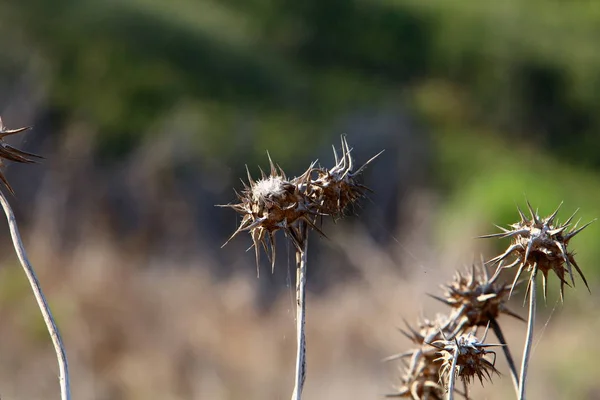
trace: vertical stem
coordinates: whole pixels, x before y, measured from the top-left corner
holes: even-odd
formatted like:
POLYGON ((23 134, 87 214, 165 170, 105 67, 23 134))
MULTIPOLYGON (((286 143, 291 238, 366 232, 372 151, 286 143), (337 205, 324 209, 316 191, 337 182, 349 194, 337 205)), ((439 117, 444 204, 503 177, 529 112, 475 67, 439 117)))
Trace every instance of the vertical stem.
POLYGON ((533 339, 533 333, 535 321, 536 301, 536 284, 537 266, 534 266, 529 282, 530 288, 529 295, 530 293, 530 303, 528 320, 527 335, 524 350, 522 363, 519 382, 519 400, 525 400, 525 389, 530 356, 533 339))
POLYGON ((306 358, 305 323, 305 299, 306 277, 308 238, 308 231, 306 223, 302 221, 299 228, 300 232, 299 236, 302 240, 301 245, 301 251, 297 248, 296 257, 297 266, 296 273, 296 290, 297 310, 296 314, 297 334, 297 349, 296 362, 295 385, 292 397, 292 400, 301 400, 303 387, 306 373, 306 358))
POLYGON ((447 400, 452 400, 454 399, 454 395, 456 375, 456 370, 459 350, 457 345, 455 348, 455 350, 452 364, 449 377, 448 390, 448 395, 447 400))
POLYGON ((59 378, 62 400, 71 400, 70 388, 70 384, 67 358, 60 334, 33 268, 29 261, 23 245, 13 212, 8 201, 0 190, 0 201, 7 218, 13 243, 16 253, 30 284, 46 325, 54 346, 57 357, 59 368, 59 378))
POLYGON ((502 348, 510 370, 514 388, 518 397, 519 394, 519 379, 517 373, 516 367, 509 348, 500 326, 495 318, 490 318, 490 324, 496 336, 501 344, 503 345, 502 348))

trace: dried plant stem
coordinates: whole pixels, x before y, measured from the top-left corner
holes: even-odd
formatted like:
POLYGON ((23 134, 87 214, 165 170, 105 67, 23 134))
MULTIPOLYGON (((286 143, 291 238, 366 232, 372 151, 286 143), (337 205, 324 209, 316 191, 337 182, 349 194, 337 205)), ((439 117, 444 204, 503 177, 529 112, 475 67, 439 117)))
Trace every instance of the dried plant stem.
POLYGON ((448 395, 447 400, 453 400, 454 398, 454 392, 456 377, 458 374, 456 373, 458 356, 459 356, 459 350, 458 345, 456 345, 453 359, 451 367, 449 376, 448 391, 448 395))
POLYGON ((292 397, 292 400, 300 400, 302 396, 302 392, 306 373, 306 362, 305 317, 305 299, 306 277, 307 260, 308 238, 308 233, 307 224, 301 220, 299 229, 300 233, 301 243, 296 252, 296 260, 297 264, 296 277, 296 289, 297 311, 296 315, 297 333, 297 349, 296 362, 295 385, 292 397))
POLYGON ((6 215, 15 251, 28 279, 52 340, 56 352, 59 368, 59 377, 61 392, 61 400, 71 400, 69 375, 67 358, 60 334, 33 268, 29 261, 21 239, 20 235, 14 215, 9 203, 4 194, 0 190, 0 201, 6 215))
POLYGON ((525 343, 522 363, 519 382, 519 400, 525 400, 525 391, 527 374, 532 343, 533 341, 533 333, 535 321, 536 303, 536 284, 537 266, 534 265, 529 282, 529 309, 527 333, 527 337, 525 343))
POLYGON ((502 348, 510 370, 513 383, 515 391, 518 396, 519 392, 519 380, 515 364, 511 354, 507 343, 500 326, 495 318, 490 318, 490 325, 499 341, 503 345, 502 348))

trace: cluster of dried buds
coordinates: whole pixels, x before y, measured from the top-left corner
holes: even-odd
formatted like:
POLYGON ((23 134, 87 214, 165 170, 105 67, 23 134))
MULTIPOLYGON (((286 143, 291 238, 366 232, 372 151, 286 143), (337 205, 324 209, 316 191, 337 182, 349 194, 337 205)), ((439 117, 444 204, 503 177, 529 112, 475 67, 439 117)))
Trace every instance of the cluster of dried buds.
POLYGON ((502 232, 481 237, 511 238, 511 242, 506 251, 480 266, 473 266, 471 270, 464 273, 457 272, 452 282, 442 286, 443 292, 442 296, 431 296, 452 308, 448 316, 438 317, 436 321, 421 320, 415 330, 408 325, 408 331, 401 331, 418 347, 407 352, 390 357, 386 360, 400 359, 407 360, 398 390, 387 397, 410 398, 414 400, 442 399, 447 390, 468 396, 467 389, 473 377, 477 377, 481 383, 499 371, 495 367, 495 352, 487 349, 492 346, 501 346, 509 365, 515 386, 519 386, 515 365, 497 320, 502 313, 526 321, 507 308, 507 303, 519 280, 524 269, 530 272, 527 289, 534 285, 537 272, 542 273, 544 292, 546 296, 548 272, 553 271, 559 277, 561 300, 564 295, 564 285, 570 285, 565 276, 570 276, 570 281, 574 286, 573 267, 578 272, 587 287, 587 282, 574 257, 574 253, 567 248, 570 240, 590 224, 577 228, 578 223, 571 227, 574 214, 561 225, 555 220, 560 207, 546 218, 540 218, 527 201, 531 216, 527 217, 519 208, 520 221, 511 225, 509 229, 500 228, 502 232), (514 267, 519 266, 512 284, 498 283, 500 272, 514 267), (484 344, 489 326, 492 328, 501 344, 484 344), (464 394, 453 386, 455 378, 461 378, 464 384, 464 394), (496 273, 490 277, 485 264, 497 265, 496 273), (477 327, 486 327, 482 341, 476 338, 477 327), (503 263, 510 257, 515 257, 509 265, 503 263), (493 355, 493 360, 489 359, 488 355, 493 355))
MULTIPOLYGON (((387 397, 410 398, 414 400, 435 399, 443 399, 452 373, 461 378, 465 384, 470 383, 473 377, 477 377, 483 384, 483 378, 490 378, 492 373, 497 371, 494 366, 495 360, 495 353, 486 349, 492 345, 485 344, 478 340, 474 335, 478 327, 487 327, 492 326, 498 335, 499 326, 495 321, 502 313, 521 319, 507 308, 506 304, 511 285, 499 284, 496 276, 490 278, 485 266, 473 265, 471 270, 463 273, 457 272, 453 281, 441 287, 444 292, 442 296, 431 296, 451 307, 450 315, 439 315, 435 321, 424 319, 419 321, 416 330, 407 323, 408 331, 401 330, 417 347, 407 352, 390 357, 386 360, 399 359, 410 359, 405 365, 400 384, 396 392, 387 397), (493 362, 486 358, 487 354, 494 354, 493 362)), ((456 393, 464 393, 455 389, 456 393)))
POLYGON ((317 167, 314 161, 303 174, 290 180, 281 168, 275 165, 269 155, 270 171, 269 176, 261 170, 261 179, 254 181, 248 171, 248 183, 242 182, 244 187, 241 193, 236 193, 240 203, 224 205, 233 209, 243 216, 241 223, 225 244, 241 232, 249 231, 255 249, 257 268, 259 263, 259 247, 263 247, 274 269, 276 252, 275 235, 276 231, 283 231, 297 249, 301 251, 306 237, 306 230, 301 227, 305 225, 324 235, 315 223, 318 217, 329 216, 336 218, 343 216, 349 205, 365 195, 369 189, 358 182, 357 176, 381 153, 376 155, 359 168, 355 167, 347 141, 342 136, 342 155, 340 159, 334 147, 335 166, 330 169, 317 167))

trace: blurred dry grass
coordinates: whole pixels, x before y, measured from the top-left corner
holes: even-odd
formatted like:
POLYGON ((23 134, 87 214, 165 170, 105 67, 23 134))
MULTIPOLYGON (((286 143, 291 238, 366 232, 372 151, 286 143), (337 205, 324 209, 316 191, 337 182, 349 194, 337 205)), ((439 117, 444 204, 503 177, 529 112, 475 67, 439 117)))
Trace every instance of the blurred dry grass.
MULTIPOLYGON (((200 257, 181 262, 122 251, 120 244, 100 234, 86 234, 66 253, 45 245, 47 234, 42 224, 33 224, 26 237, 32 259, 40 271, 41 278, 61 326, 71 361, 74 396, 80 399, 286 399, 293 384, 294 331, 292 293, 284 290, 267 312, 258 309, 259 281, 245 274, 235 274, 226 280, 216 279, 205 268, 214 260, 200 257)), ((438 307, 424 296, 454 272, 447 266, 441 266, 435 254, 426 255, 426 247, 401 239, 410 249, 401 250, 411 268, 400 273, 391 258, 371 243, 362 229, 344 233, 333 227, 331 242, 361 270, 359 278, 332 286, 325 294, 308 294, 309 309, 307 330, 309 370, 305 395, 309 399, 376 399, 391 389, 395 366, 381 364, 379 359, 408 347, 408 342, 393 328, 401 324, 401 317, 413 321, 422 310, 432 314, 438 307)), ((0 281, 5 282, 0 289, 0 338, 0 390, 3 399, 46 399, 56 397, 55 360, 33 300, 9 253, 5 255, 0 281)), ((600 326, 597 316, 591 324, 583 324, 578 316, 570 317, 557 311, 553 316, 534 352, 531 385, 532 399, 599 398, 590 390, 598 384, 586 374, 551 379, 568 363, 574 368, 591 364, 590 355, 600 353, 598 343, 585 344, 600 326)), ((510 381, 506 375, 476 393, 478 399, 502 399, 511 397, 510 381)), ((508 341, 521 344, 524 328, 522 324, 505 319, 508 341)), ((425 218, 412 229, 415 243, 427 237, 425 218)), ((246 254, 248 270, 254 272, 252 254, 246 254)))
MULTIPOLYGON (((28 169, 9 167, 7 172, 19 196, 14 201, 26 245, 61 328, 70 358, 74 398, 107 400, 152 399, 288 399, 293 383, 295 337, 293 283, 286 279, 286 267, 294 269, 283 248, 275 277, 271 275, 265 258, 260 279, 256 279, 253 253, 243 253, 250 242, 241 237, 223 249, 219 249, 234 225, 234 219, 221 219, 212 205, 231 199, 230 187, 206 178, 206 167, 199 166, 192 178, 177 175, 175 167, 185 153, 185 137, 165 131, 112 169, 95 165, 90 153, 92 136, 80 135, 82 127, 71 127, 61 142, 54 143, 38 129, 28 142, 49 147, 35 150, 50 156, 43 166, 28 169)), ((401 225, 379 233, 387 240, 377 241, 365 226, 373 215, 384 212, 376 196, 357 211, 360 217, 328 226, 329 239, 316 239, 311 243, 307 324, 308 374, 305 390, 306 399, 376 399, 392 390, 398 365, 380 363, 382 358, 409 348, 409 343, 395 328, 402 325, 402 317, 412 322, 423 312, 430 316, 445 309, 424 294, 434 292, 459 268, 475 259, 484 243, 471 239, 492 225, 484 211, 473 208, 450 216, 440 237, 438 216, 444 205, 435 191, 411 186, 395 204, 401 225)), ((581 288, 567 291, 564 313, 560 304, 553 312, 555 297, 541 311, 533 359, 530 391, 532 399, 599 399, 595 365, 600 346, 592 341, 600 323, 596 310, 599 300, 593 283, 591 297, 581 288)), ((39 313, 7 241, 6 231, 0 228, 0 244, 4 250, 0 271, 0 393, 3 399, 57 399, 56 362, 39 313)), ((511 383, 501 356, 498 369, 505 374, 483 390, 475 385, 475 399, 512 399, 511 383)), ((515 356, 519 360, 525 326, 506 317, 501 321, 515 356)), ((232 172, 214 162, 209 173, 227 177, 232 172)), ((519 294, 511 308, 523 314, 519 294)))

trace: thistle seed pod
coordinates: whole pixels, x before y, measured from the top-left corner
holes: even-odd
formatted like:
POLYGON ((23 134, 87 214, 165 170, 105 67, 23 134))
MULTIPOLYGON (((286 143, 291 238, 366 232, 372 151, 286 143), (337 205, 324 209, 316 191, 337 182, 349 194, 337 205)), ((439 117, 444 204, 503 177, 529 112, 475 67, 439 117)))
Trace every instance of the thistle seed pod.
POLYGON ((577 211, 562 224, 555 221, 558 212, 562 204, 549 216, 543 219, 538 216, 528 201, 526 202, 532 218, 528 218, 518 207, 519 214, 521 218, 519 222, 510 225, 511 229, 499 228, 504 232, 482 236, 482 238, 498 237, 502 238, 511 237, 511 243, 507 250, 502 254, 487 262, 493 264, 502 262, 512 254, 517 258, 511 264, 503 267, 501 263, 498 268, 506 269, 519 265, 519 267, 511 287, 511 294, 523 270, 532 271, 536 269, 542 272, 544 297, 547 291, 547 280, 549 271, 553 271, 560 280, 560 291, 561 299, 564 299, 564 284, 570 286, 564 277, 568 273, 571 283, 575 284, 572 267, 576 269, 588 289, 589 287, 586 279, 574 258, 574 253, 567 249, 570 240, 589 225, 592 221, 577 229, 577 223, 567 232, 577 211))
POLYGON ((313 170, 318 177, 310 182, 311 187, 310 196, 314 203, 318 205, 318 210, 321 215, 330 215, 335 218, 341 217, 349 205, 365 195, 365 192, 371 189, 357 182, 357 177, 366 167, 369 164, 379 156, 383 151, 374 156, 354 172, 354 163, 350 153, 351 151, 346 140, 345 136, 342 136, 342 157, 340 160, 334 146, 333 148, 335 165, 332 169, 316 168, 313 170))
POLYGON ((496 281, 499 275, 494 275, 491 279, 484 264, 479 267, 473 264, 471 270, 464 273, 456 272, 454 280, 446 285, 441 286, 444 291, 443 297, 429 295, 454 309, 452 319, 456 320, 456 328, 452 336, 471 327, 486 326, 493 320, 497 319, 500 314, 507 314, 523 321, 521 317, 508 309, 506 305, 511 285, 500 284, 496 281))
MULTIPOLYGON (((4 167, 4 160, 8 160, 23 163, 37 163, 37 161, 29 157, 41 159, 44 157, 17 149, 4 142, 4 138, 7 136, 20 133, 31 128, 29 127, 25 127, 12 130, 6 129, 0 117, 0 168, 4 167)), ((15 192, 7 180, 3 172, 0 169, 0 179, 11 194, 15 195, 15 192)))
POLYGON ((410 398, 414 400, 437 399, 443 399, 444 389, 439 383, 440 369, 442 364, 436 361, 438 357, 436 348, 431 346, 430 343, 439 340, 443 338, 443 332, 452 326, 453 321, 442 315, 438 315, 437 320, 431 320, 423 318, 419 321, 416 329, 411 327, 405 320, 407 330, 399 330, 409 339, 419 347, 404 353, 388 357, 387 360, 403 359, 410 358, 409 363, 405 365, 404 373, 402 374, 401 381, 396 393, 387 395, 387 397, 401 398, 410 398))
POLYGON ((407 370, 402 378, 402 383, 398 388, 396 393, 389 394, 385 397, 394 398, 408 398, 414 400, 442 400, 444 397, 444 389, 439 383, 440 364, 425 358, 421 358, 414 370, 407 370))
POLYGON ((483 344, 485 338, 481 341, 471 333, 466 335, 462 335, 450 340, 440 340, 431 344, 439 350, 440 357, 435 361, 441 361, 442 365, 440 373, 440 379, 448 383, 451 373, 462 379, 466 384, 470 384, 473 377, 477 377, 483 386, 483 379, 486 378, 491 381, 491 375, 494 373, 500 374, 495 367, 495 352, 486 349, 495 346, 503 346, 499 344, 483 344), (494 359, 492 363, 484 357, 488 354, 494 354, 494 359), (453 365, 456 366, 453 372, 453 365))
POLYGON ((303 240, 294 224, 301 219, 315 230, 320 231, 312 222, 316 213, 315 206, 310 198, 306 194, 306 190, 309 186, 310 174, 314 164, 299 178, 289 181, 281 167, 276 168, 269 155, 270 169, 270 175, 266 176, 261 169, 261 179, 254 181, 247 168, 248 184, 242 181, 244 188, 241 194, 236 192, 241 203, 224 205, 221 207, 230 207, 244 216, 240 225, 223 246, 241 232, 248 231, 251 236, 255 253, 258 273, 260 246, 261 244, 271 262, 272 270, 274 270, 276 252, 275 239, 275 233, 279 230, 283 230, 297 248, 301 248, 303 240), (267 239, 270 245, 270 250, 268 244, 267 239))
POLYGON ((381 152, 373 157, 357 170, 353 170, 354 166, 346 139, 342 135, 342 150, 343 156, 340 161, 334 148, 334 153, 336 165, 330 170, 315 167, 314 161, 303 174, 296 178, 288 180, 283 170, 274 164, 269 155, 270 175, 266 176, 263 171, 260 179, 254 182, 247 168, 248 184, 242 182, 244 187, 241 193, 236 193, 240 203, 223 205, 220 207, 229 207, 243 215, 241 224, 223 246, 225 245, 241 232, 246 231, 250 233, 255 250, 257 269, 259 265, 259 246, 263 247, 271 263, 272 270, 274 270, 276 249, 275 242, 275 233, 280 229, 289 237, 296 248, 301 252, 305 236, 298 223, 301 220, 324 237, 325 235, 314 223, 317 216, 330 215, 334 217, 341 216, 347 206, 361 197, 368 188, 358 183, 356 178, 381 152))

